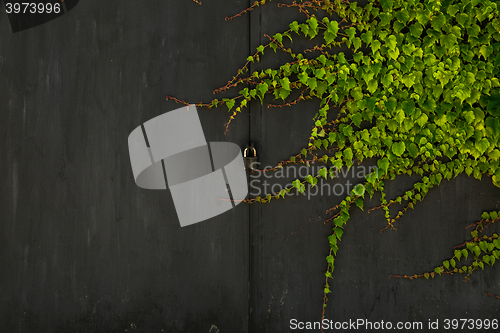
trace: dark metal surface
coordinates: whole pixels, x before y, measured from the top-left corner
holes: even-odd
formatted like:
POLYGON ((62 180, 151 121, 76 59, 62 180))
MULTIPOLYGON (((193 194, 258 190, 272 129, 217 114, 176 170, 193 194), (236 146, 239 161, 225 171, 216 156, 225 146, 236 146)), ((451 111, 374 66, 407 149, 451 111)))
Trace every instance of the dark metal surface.
MULTIPOLYGON (((40 26, 14 34, 4 13, 0 15, 0 186, 0 332, 122 332, 127 330, 170 332, 246 331, 248 319, 248 206, 241 205, 223 215, 189 227, 180 228, 170 193, 165 191, 144 190, 135 185, 128 155, 127 137, 131 131, 145 121, 180 106, 164 99, 168 94, 194 102, 212 98, 212 90, 226 82, 248 54, 248 20, 243 18, 228 25, 224 17, 245 8, 246 4, 234 1, 199 5, 191 1, 106 1, 86 0, 62 17, 40 26)), ((207 141, 228 141, 242 145, 248 141, 247 125, 244 121, 236 122, 226 137, 223 133, 228 114, 225 109, 210 110, 198 108, 207 141)))
MULTIPOLYGON (((324 225, 325 211, 342 200, 340 196, 293 197, 268 204, 240 205, 224 214, 186 228, 180 228, 170 192, 139 189, 134 183, 127 148, 127 136, 138 125, 179 105, 165 99, 166 94, 193 102, 213 99, 212 90, 225 84, 245 62, 245 58, 267 39, 263 35, 285 30, 290 18, 302 18, 294 10, 277 8, 274 2, 228 23, 224 18, 249 6, 247 1, 203 1, 202 7, 191 1, 110 1, 85 0, 67 14, 46 24, 13 34, 6 14, 0 15, 0 332, 288 332, 290 320, 313 321, 320 320, 330 225, 324 225)), ((467 240, 470 231, 464 228, 477 220, 483 210, 500 209, 500 192, 489 181, 460 177, 431 190, 426 199, 397 223, 398 230, 379 233, 385 222, 382 211, 365 212, 377 203, 376 198, 366 204, 365 211, 353 210, 340 245, 326 318, 339 321, 362 318, 374 321, 423 321, 451 318, 500 318, 500 302, 484 292, 500 294, 500 265, 473 274, 469 282, 462 282, 462 276, 444 276, 429 280, 412 281, 389 278, 390 274, 421 273, 432 269, 452 254, 453 247, 467 240)), ((226 136, 223 129, 229 115, 224 107, 211 110, 198 108, 207 141, 229 141, 241 146, 254 141, 261 167, 275 164, 300 150, 308 139, 318 102, 308 102, 291 107, 269 109, 254 103, 234 120, 226 136)), ((389 198, 402 193, 412 185, 404 176, 386 185, 389 198)), ((266 65, 278 66, 285 57, 271 56, 266 65)))

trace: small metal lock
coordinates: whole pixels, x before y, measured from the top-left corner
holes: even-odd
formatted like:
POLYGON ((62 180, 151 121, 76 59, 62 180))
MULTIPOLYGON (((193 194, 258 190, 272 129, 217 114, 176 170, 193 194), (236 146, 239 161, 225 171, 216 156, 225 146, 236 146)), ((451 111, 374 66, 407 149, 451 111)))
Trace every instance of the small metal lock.
POLYGON ((245 169, 250 171, 255 170, 257 159, 257 152, 252 142, 251 146, 246 145, 248 146, 244 149, 244 159, 245 169))

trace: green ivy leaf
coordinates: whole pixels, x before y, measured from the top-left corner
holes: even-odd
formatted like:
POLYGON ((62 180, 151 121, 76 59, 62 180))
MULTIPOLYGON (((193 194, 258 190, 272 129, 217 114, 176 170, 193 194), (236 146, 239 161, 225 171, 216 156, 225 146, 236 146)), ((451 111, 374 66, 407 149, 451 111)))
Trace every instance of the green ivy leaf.
POLYGON ((359 63, 362 59, 363 57, 363 53, 362 52, 358 52, 354 54, 353 57, 353 59, 357 62, 355 63, 359 63))
POLYGON ((408 89, 409 88, 414 85, 415 81, 415 74, 413 73, 409 74, 408 74, 404 76, 403 75, 402 81, 405 85, 408 89))
POLYGON ((454 17, 455 15, 460 9, 458 5, 452 5, 447 8, 447 12, 450 16, 454 17))
POLYGON ((378 80, 374 79, 372 79, 368 84, 368 91, 373 94, 377 89, 378 87, 378 80))
POLYGON ((381 81, 383 85, 387 88, 393 81, 393 76, 390 74, 386 74, 382 79, 381 81))
POLYGON ((476 256, 479 256, 481 252, 481 251, 480 247, 476 245, 476 247, 475 245, 472 249, 472 252, 474 252, 476 256))
POLYGON ((361 88, 357 87, 351 90, 351 95, 357 102, 357 100, 361 100, 363 96, 362 91, 361 93, 361 88))
POLYGON ((348 35, 349 39, 349 40, 353 40, 354 37, 356 33, 356 28, 352 27, 349 27, 351 28, 345 30, 345 33, 348 35))
POLYGON ((352 164, 352 160, 353 156, 352 149, 350 148, 348 148, 344 150, 343 154, 345 158, 344 161, 345 161, 347 166, 350 167, 352 164))
POLYGON ((391 50, 395 50, 397 45, 397 40, 395 36, 394 35, 390 35, 385 42, 386 46, 391 50))
POLYGON ((334 224, 339 227, 342 227, 344 225, 345 221, 343 217, 342 216, 338 216, 338 217, 334 219, 334 224))
POLYGON ((467 27, 467 32, 470 38, 471 37, 478 37, 481 29, 478 24, 472 24, 471 26, 467 27))
POLYGON ((361 33, 361 38, 367 45, 370 44, 373 38, 373 34, 371 30, 368 30, 368 31, 362 34, 361 33))
POLYGON ((359 184, 353 187, 355 188, 352 189, 352 193, 357 196, 363 196, 365 192, 365 187, 361 184, 359 184))
POLYGON ((394 111, 396 108, 397 104, 397 100, 393 97, 392 96, 385 102, 385 106, 388 111, 394 111))
POLYGON ((397 156, 401 156, 405 151, 405 146, 404 142, 395 142, 394 144, 393 142, 391 149, 393 153, 397 156))
POLYGON ((338 22, 335 20, 331 21, 327 24, 328 31, 332 32, 333 34, 337 35, 339 28, 338 22))
POLYGON ((488 60, 489 56, 493 53, 493 47, 490 45, 481 45, 479 53, 485 58, 483 59, 488 60))
POLYGON ((500 134, 500 119, 498 118, 491 117, 487 117, 485 121, 485 126, 491 130, 493 137, 497 138, 500 134))
POLYGON ((414 158, 416 158, 418 156, 419 150, 416 144, 412 142, 413 143, 410 143, 407 149, 410 155, 414 158))
POLYGON ((380 26, 384 26, 389 24, 393 18, 391 14, 386 12, 383 12, 379 14, 379 18, 381 19, 380 24, 380 26))
POLYGON ((406 44, 402 46, 402 51, 407 55, 412 55, 415 51, 417 49, 415 45, 413 44, 406 44))
POLYGON ((259 84, 258 84, 256 88, 257 88, 257 89, 260 93, 261 97, 265 96, 264 95, 268 90, 268 84, 264 82, 259 84))
POLYGON ((491 160, 496 161, 500 158, 500 151, 497 149, 492 150, 494 151, 489 152, 489 154, 488 155, 491 160))
POLYGON ((363 212, 364 200, 364 199, 360 197, 360 198, 355 199, 355 201, 354 201, 358 208, 360 208, 363 212))
POLYGON ((467 14, 463 13, 459 13, 455 18, 459 24, 463 27, 467 26, 466 25, 466 21, 470 18, 469 17, 467 14))
POLYGON ((312 175, 307 175, 305 178, 306 181, 314 187, 315 186, 317 182, 317 178, 310 176, 312 175))
POLYGON ((323 167, 323 168, 320 169, 318 173, 319 177, 325 177, 323 178, 327 179, 327 169, 323 167))
POLYGON ((290 90, 290 85, 289 87, 290 82, 288 77, 286 77, 281 80, 280 81, 281 84, 283 89, 288 90, 290 90))
POLYGON ((378 40, 373 40, 371 44, 372 53, 374 53, 379 50, 381 46, 381 42, 378 40))
POLYGON ((430 19, 431 12, 428 10, 417 10, 416 13, 416 18, 419 23, 423 26, 427 25, 426 24, 430 19))
POLYGON ((307 82, 307 86, 309 87, 311 91, 315 89, 317 86, 317 82, 316 78, 312 77, 314 78, 308 78, 307 82))
POLYGON ((415 37, 418 38, 420 37, 423 31, 423 28, 421 24, 417 22, 417 23, 414 24, 410 26, 409 31, 410 29, 410 34, 415 37))
POLYGON ((478 4, 482 2, 482 0, 471 0, 470 3, 471 1, 471 6, 474 7, 478 5, 478 4))
POLYGON ((341 240, 341 238, 343 234, 343 229, 339 227, 337 227, 333 229, 335 235, 338 240, 341 240))
POLYGON ((440 31, 441 27, 446 23, 446 19, 444 15, 441 13, 437 15, 432 17, 431 24, 431 25, 435 30, 440 31))
POLYGON ((359 37, 355 37, 353 40, 354 51, 355 51, 361 47, 362 42, 360 38, 359 37))
POLYGON ((402 108, 406 115, 410 116, 414 113, 415 109, 415 102, 412 100, 406 100, 408 101, 403 101, 402 106, 402 108))
POLYGON ((442 36, 441 34, 440 41, 441 45, 449 49, 451 49, 456 43, 457 45, 457 36, 456 36, 452 34, 443 34, 442 36))
POLYGON ((235 100, 233 99, 229 99, 225 101, 227 108, 228 106, 228 111, 232 111, 231 110, 233 107, 235 103, 235 100))
POLYGON ((353 118, 351 118, 354 124, 359 127, 363 119, 362 116, 362 114, 358 113, 355 114, 351 117, 353 118))
POLYGON ((396 49, 390 49, 388 50, 388 54, 393 60, 397 60, 397 59, 399 56, 400 52, 398 48, 394 48, 396 49))
POLYGON ((482 139, 478 141, 476 141, 475 146, 479 151, 482 154, 487 150, 490 145, 489 141, 485 138, 482 139))
POLYGON ((394 118, 397 122, 397 124, 398 122, 400 126, 404 120, 406 119, 405 114, 403 111, 403 110, 398 110, 398 112, 397 112, 395 117, 394 118))
POLYGON ((387 157, 382 158, 384 159, 379 159, 377 162, 377 164, 380 170, 381 170, 385 173, 387 172, 389 165, 389 159, 388 161, 387 157))
POLYGON ((380 0, 380 3, 383 9, 388 11, 392 9, 394 1, 395 0, 380 0))
POLYGON ((316 91, 318 96, 320 97, 327 91, 328 87, 328 86, 327 82, 323 81, 318 81, 317 84, 316 91))
POLYGON ((470 124, 475 120, 475 116, 473 111, 467 111, 463 112, 463 115, 468 124, 470 124))
POLYGON ((290 93, 290 90, 282 89, 278 89, 278 92, 280 99, 281 97, 283 101, 290 93))

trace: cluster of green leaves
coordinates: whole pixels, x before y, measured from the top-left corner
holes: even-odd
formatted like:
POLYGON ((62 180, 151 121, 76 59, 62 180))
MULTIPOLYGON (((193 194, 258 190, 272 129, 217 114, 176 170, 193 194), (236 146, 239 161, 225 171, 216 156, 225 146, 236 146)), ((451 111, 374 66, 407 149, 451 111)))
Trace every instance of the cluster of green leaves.
POLYGON ((466 278, 475 270, 480 268, 484 270, 485 264, 491 266, 500 258, 500 239, 499 235, 495 233, 491 236, 483 235, 481 238, 479 235, 487 225, 494 223, 500 219, 500 212, 494 211, 490 212, 485 212, 481 215, 482 219, 477 225, 475 230, 471 232, 472 239, 456 247, 455 248, 453 257, 447 260, 443 261, 442 265, 437 267, 431 272, 427 272, 421 275, 405 276, 403 277, 411 279, 424 277, 428 279, 437 275, 445 274, 466 273, 466 278))
MULTIPOLYGON (((423 199, 431 188, 462 173, 480 179, 485 175, 490 176, 493 184, 500 187, 500 98, 498 94, 500 54, 500 27, 498 1, 486 0, 372 0, 364 7, 343 0, 299 2, 293 5, 306 15, 304 22, 291 22, 288 30, 273 35, 269 44, 259 46, 255 54, 247 58, 247 63, 224 89, 239 85, 249 85, 236 97, 221 100, 232 113, 231 120, 254 99, 261 102, 269 95, 287 105, 315 97, 321 101, 308 144, 297 156, 291 157, 287 163, 308 163, 307 156, 327 164, 318 174, 295 180, 292 187, 264 198, 255 198, 262 203, 275 198, 285 198, 285 193, 293 189, 303 193, 307 186, 315 186, 320 178, 334 178, 334 169, 347 168, 366 159, 376 158, 378 167, 337 206, 338 212, 333 218, 334 228, 329 240, 331 251, 327 259, 328 265, 327 278, 332 276, 335 258, 352 203, 362 210, 366 192, 372 197, 376 191, 381 193, 381 206, 390 227, 407 210, 423 199), (259 61, 267 48, 290 54, 291 60, 277 68, 255 71, 245 78, 238 77, 251 63, 259 61), (384 181, 394 179, 397 175, 414 173, 422 177, 404 195, 388 200, 384 191, 384 181), (287 45, 298 37, 318 40, 315 56, 308 58, 305 51, 297 54, 287 45), (393 216, 388 208, 397 203, 404 207, 393 216), (335 50, 344 45, 352 51, 348 54, 335 50), (299 98, 288 101, 294 92, 299 98), (333 13, 340 17, 339 21, 333 19, 333 13)), ((498 236, 494 235, 480 240, 473 234, 473 240, 428 276, 449 272, 469 273, 478 267, 494 264, 498 257, 498 236), (474 255, 475 261, 469 266, 456 266, 461 259, 467 259, 468 254, 474 255)), ((217 106, 220 101, 214 100, 208 106, 217 106)), ((331 291, 326 283, 325 294, 331 291)))

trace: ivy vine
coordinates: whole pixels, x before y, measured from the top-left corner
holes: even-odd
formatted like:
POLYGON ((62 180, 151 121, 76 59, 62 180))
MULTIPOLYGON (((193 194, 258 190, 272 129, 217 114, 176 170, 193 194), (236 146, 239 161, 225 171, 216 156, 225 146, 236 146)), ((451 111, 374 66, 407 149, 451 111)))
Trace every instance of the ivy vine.
MULTIPOLYGON (((287 30, 269 37, 269 43, 259 46, 232 80, 214 92, 219 93, 234 87, 245 86, 236 97, 197 104, 210 108, 225 105, 231 113, 227 126, 253 99, 264 103, 265 96, 270 95, 281 102, 269 106, 288 106, 314 97, 321 101, 307 146, 299 153, 280 163, 275 169, 291 164, 319 161, 327 164, 319 172, 293 182, 293 186, 263 197, 245 200, 264 203, 283 198, 290 191, 304 192, 306 185, 315 187, 319 178, 333 179, 337 170, 373 158, 377 159, 377 168, 330 212, 335 212, 327 221, 332 222, 333 232, 328 238, 330 250, 328 255, 323 309, 330 291, 328 280, 333 274, 336 256, 352 204, 362 210, 366 198, 381 193, 380 206, 371 209, 383 209, 388 228, 395 228, 394 223, 425 197, 430 189, 463 173, 476 178, 489 177, 495 186, 500 187, 500 99, 499 88, 500 41, 499 0, 371 0, 364 6, 344 0, 310 0, 278 5, 296 8, 305 15, 304 22, 291 22, 287 30), (384 189, 385 182, 403 174, 418 174, 421 178, 403 195, 388 200, 384 189), (256 62, 270 49, 288 54, 292 59, 276 69, 270 68, 249 73, 249 64, 256 62), (289 46, 298 35, 319 42, 314 48, 296 54, 289 46), (396 203, 404 206, 394 215, 390 213, 390 207, 396 203), (348 55, 334 50, 345 45, 353 52, 348 55), (298 97, 290 100, 294 92, 298 97)), ((500 238, 498 234, 487 235, 485 229, 500 219, 500 212, 484 212, 472 233, 470 240, 454 248, 453 255, 432 271, 421 274, 397 276, 404 278, 432 278, 437 275, 462 273, 466 275, 500 261, 500 238)), ((266 3, 262 0, 228 20, 266 3)), ((169 96, 177 102, 188 103, 169 96)))

